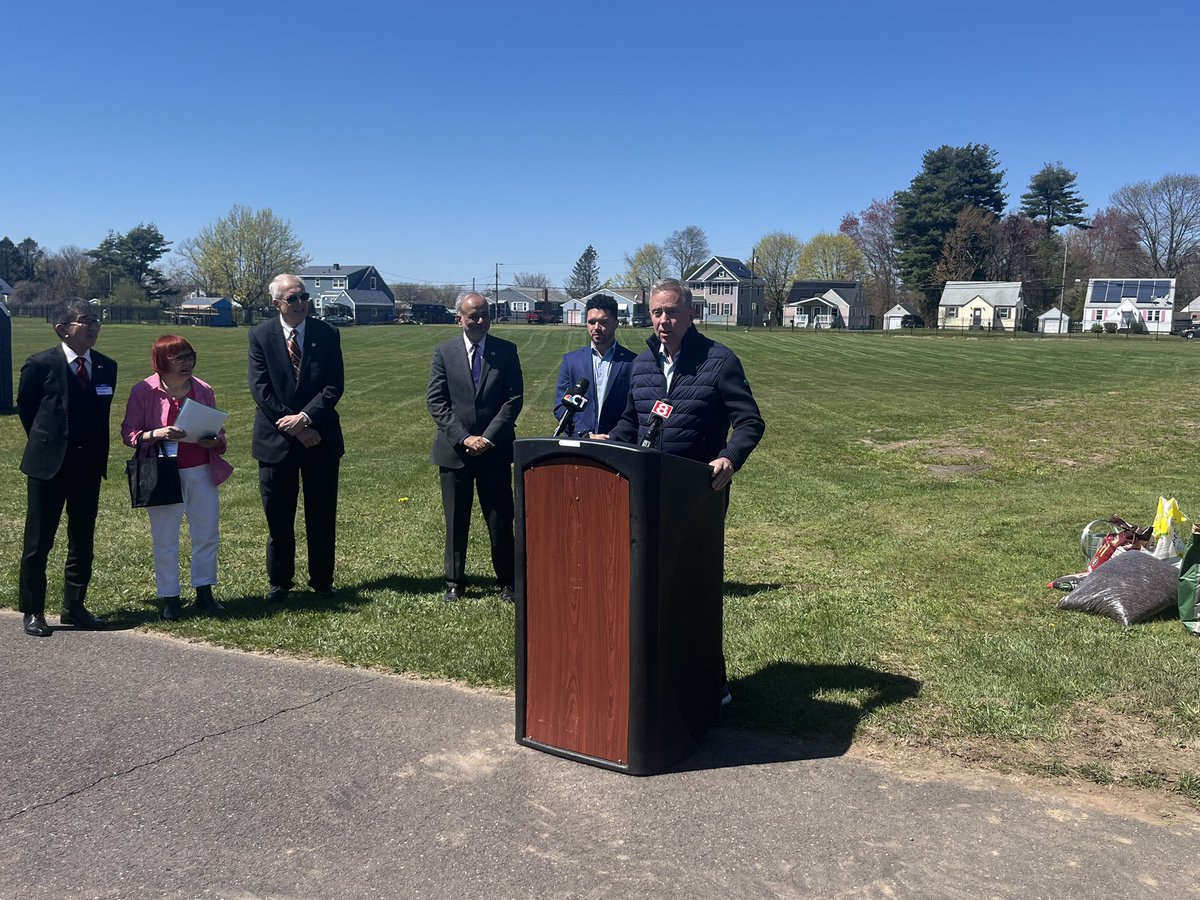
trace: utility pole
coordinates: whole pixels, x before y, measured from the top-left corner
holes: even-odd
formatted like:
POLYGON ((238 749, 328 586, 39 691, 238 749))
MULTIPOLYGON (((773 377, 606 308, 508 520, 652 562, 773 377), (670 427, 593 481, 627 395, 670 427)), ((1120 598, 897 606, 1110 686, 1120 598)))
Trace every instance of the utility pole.
POLYGON ((499 269, 502 264, 496 262, 495 267, 495 285, 493 299, 495 304, 495 308, 491 315, 493 317, 498 314, 499 308, 499 269))

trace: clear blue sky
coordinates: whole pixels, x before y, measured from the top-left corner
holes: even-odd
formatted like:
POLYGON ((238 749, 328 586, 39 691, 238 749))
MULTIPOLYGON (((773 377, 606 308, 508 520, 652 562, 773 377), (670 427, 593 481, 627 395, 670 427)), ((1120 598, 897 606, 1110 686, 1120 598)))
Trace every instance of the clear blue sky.
POLYGON ((842 216, 909 185, 926 150, 945 144, 987 143, 998 152, 1011 207, 1043 163, 1061 161, 1079 175, 1078 185, 1092 213, 1122 184, 1200 169, 1198 75, 1191 49, 1200 26, 1200 4, 1015 1, 1006 3, 605 2, 225 2, 184 3, 51 1, 7 6, 0 43, 7 111, 0 134, 0 236, 31 237, 47 248, 96 246, 106 234, 153 221, 170 241, 189 237, 239 203, 289 219, 315 263, 374 264, 390 280, 467 283, 539 271, 561 284, 588 243, 598 250, 602 279, 620 274, 623 254, 691 223, 705 228, 714 252, 745 258, 760 235, 782 228, 804 238, 837 228, 842 216))

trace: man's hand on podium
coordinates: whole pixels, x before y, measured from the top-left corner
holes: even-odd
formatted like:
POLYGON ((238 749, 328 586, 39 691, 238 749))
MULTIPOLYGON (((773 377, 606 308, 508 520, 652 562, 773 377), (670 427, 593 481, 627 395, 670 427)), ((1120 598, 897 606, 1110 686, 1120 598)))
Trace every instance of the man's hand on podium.
POLYGON ((712 479, 712 490, 717 491, 722 490, 731 483, 734 473, 734 468, 730 460, 724 457, 719 457, 709 463, 713 474, 712 479))

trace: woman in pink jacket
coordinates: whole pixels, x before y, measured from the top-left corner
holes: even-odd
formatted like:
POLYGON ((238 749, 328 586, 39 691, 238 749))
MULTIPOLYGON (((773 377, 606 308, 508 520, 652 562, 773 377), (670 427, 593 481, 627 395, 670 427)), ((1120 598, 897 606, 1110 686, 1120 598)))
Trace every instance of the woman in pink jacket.
POLYGON ((132 387, 121 429, 125 444, 134 448, 139 440, 148 447, 164 441, 169 455, 177 456, 183 499, 182 503, 149 508, 157 591, 163 620, 174 620, 181 616, 179 550, 181 520, 186 513, 191 544, 191 583, 196 590, 195 610, 202 613, 222 612, 223 606, 213 597, 212 588, 216 584, 219 531, 219 504, 217 487, 231 475, 232 467, 222 456, 227 448, 224 432, 185 442, 186 433, 174 425, 186 398, 213 408, 216 402, 211 386, 192 375, 197 353, 184 337, 169 335, 158 338, 152 350, 151 363, 155 373, 132 387))

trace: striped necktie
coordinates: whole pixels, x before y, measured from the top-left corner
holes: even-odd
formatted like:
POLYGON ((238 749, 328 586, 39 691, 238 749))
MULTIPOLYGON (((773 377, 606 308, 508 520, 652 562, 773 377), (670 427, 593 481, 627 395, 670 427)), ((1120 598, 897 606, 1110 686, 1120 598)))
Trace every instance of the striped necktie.
POLYGON ((80 356, 76 359, 77 368, 75 373, 81 387, 86 390, 89 385, 89 378, 86 367, 86 363, 84 357, 80 356))
POLYGON ((301 360, 301 353, 297 338, 298 331, 293 330, 290 336, 288 344, 288 353, 293 369, 295 378, 298 382, 300 378, 301 360))

